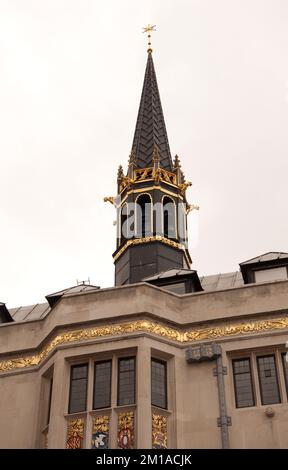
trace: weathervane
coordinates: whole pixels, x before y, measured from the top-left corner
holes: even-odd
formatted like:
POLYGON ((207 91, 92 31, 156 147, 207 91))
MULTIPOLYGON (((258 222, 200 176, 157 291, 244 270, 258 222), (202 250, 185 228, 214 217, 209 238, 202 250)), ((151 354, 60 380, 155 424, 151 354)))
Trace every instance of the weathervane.
POLYGON ((143 33, 147 33, 148 41, 148 47, 147 51, 148 53, 152 53, 151 42, 151 32, 157 31, 156 30, 156 25, 151 25, 149 24, 145 27, 143 27, 143 33))

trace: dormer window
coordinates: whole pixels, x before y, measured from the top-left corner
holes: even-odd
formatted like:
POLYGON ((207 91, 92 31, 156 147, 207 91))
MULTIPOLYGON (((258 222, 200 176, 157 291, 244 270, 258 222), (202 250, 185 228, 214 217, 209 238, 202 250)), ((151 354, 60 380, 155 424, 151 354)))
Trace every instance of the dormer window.
POLYGON ((196 270, 183 269, 175 269, 173 268, 159 273, 155 275, 144 278, 143 281, 147 282, 153 285, 157 286, 174 293, 181 295, 194 292, 199 292, 203 290, 196 270))
POLYGON ((283 280, 287 279, 287 268, 286 266, 284 267, 278 267, 260 270, 256 270, 254 273, 255 281, 256 283, 272 281, 283 280))
POLYGON ((272 282, 276 281, 287 280, 288 278, 288 253, 278 252, 269 252, 241 263, 240 262, 240 267, 243 278, 245 284, 252 283, 272 282))

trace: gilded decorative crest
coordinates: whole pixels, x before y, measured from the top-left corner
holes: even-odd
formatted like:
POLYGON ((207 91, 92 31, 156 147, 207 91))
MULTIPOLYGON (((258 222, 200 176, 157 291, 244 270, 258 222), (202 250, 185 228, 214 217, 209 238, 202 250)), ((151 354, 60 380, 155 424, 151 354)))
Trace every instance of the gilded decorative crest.
POLYGON ((127 176, 123 175, 121 178, 120 185, 120 192, 121 192, 125 189, 129 189, 131 185, 134 181, 133 179, 127 176))
POLYGON ((83 445, 84 433, 84 419, 80 418, 81 419, 69 420, 68 423, 68 428, 66 446, 67 449, 81 449, 83 445))
POLYGON ((155 449, 166 449, 167 447, 168 433, 167 421, 167 417, 157 414, 153 414, 152 417, 152 448, 155 449))
MULTIPOLYGON (((155 180, 155 182, 159 184, 161 182, 168 183, 177 186, 177 177, 175 173, 166 170, 160 167, 156 168, 151 167, 146 168, 138 169, 133 170, 133 178, 124 175, 123 172, 119 173, 118 171, 118 179, 120 183, 120 192, 124 192, 124 189, 129 189, 133 183, 136 183, 148 180, 155 180)), ((183 188, 189 186, 189 183, 182 183, 179 187, 180 191, 183 192, 183 188)), ((109 201, 109 198, 104 198, 109 201)))
POLYGON ((124 413, 120 413, 118 417, 118 448, 125 449, 133 449, 134 447, 134 412, 128 412, 124 413))
POLYGON ((92 437, 91 448, 94 449, 108 449, 109 439, 109 416, 96 416, 93 418, 92 437))

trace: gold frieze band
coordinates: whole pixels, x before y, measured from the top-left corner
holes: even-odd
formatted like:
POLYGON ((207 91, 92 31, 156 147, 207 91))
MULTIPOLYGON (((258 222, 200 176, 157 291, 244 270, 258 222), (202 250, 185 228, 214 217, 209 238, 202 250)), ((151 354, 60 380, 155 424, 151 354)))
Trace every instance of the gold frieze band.
POLYGON ((36 366, 42 363, 57 346, 74 342, 79 342, 96 338, 112 336, 117 336, 136 332, 151 333, 167 339, 175 341, 179 343, 187 343, 196 341, 213 340, 225 337, 250 334, 276 330, 280 330, 288 328, 288 316, 280 318, 244 323, 236 323, 231 325, 208 328, 201 328, 184 331, 167 327, 159 323, 148 320, 141 320, 117 324, 77 330, 59 334, 45 347, 38 354, 6 360, 0 361, 0 371, 4 372, 23 368, 36 366))

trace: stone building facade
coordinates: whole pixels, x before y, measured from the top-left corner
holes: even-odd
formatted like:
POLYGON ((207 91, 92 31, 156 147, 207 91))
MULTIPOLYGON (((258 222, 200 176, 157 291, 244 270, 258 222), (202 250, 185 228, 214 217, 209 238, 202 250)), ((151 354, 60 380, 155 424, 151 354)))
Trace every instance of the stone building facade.
POLYGON ((105 198, 117 208, 118 234, 114 256, 115 270, 115 287, 102 289, 96 286, 82 284, 47 296, 46 303, 9 310, 0 302, 0 448, 11 448, 288 448, 288 364, 286 358, 288 335, 288 253, 270 252, 241 263, 239 271, 220 275, 199 277, 196 270, 190 269, 191 261, 187 241, 187 215, 195 207, 186 200, 186 190, 189 185, 181 169, 178 156, 172 161, 152 56, 152 50, 148 48, 148 57, 140 105, 127 174, 120 166, 118 171, 117 196, 105 198))

